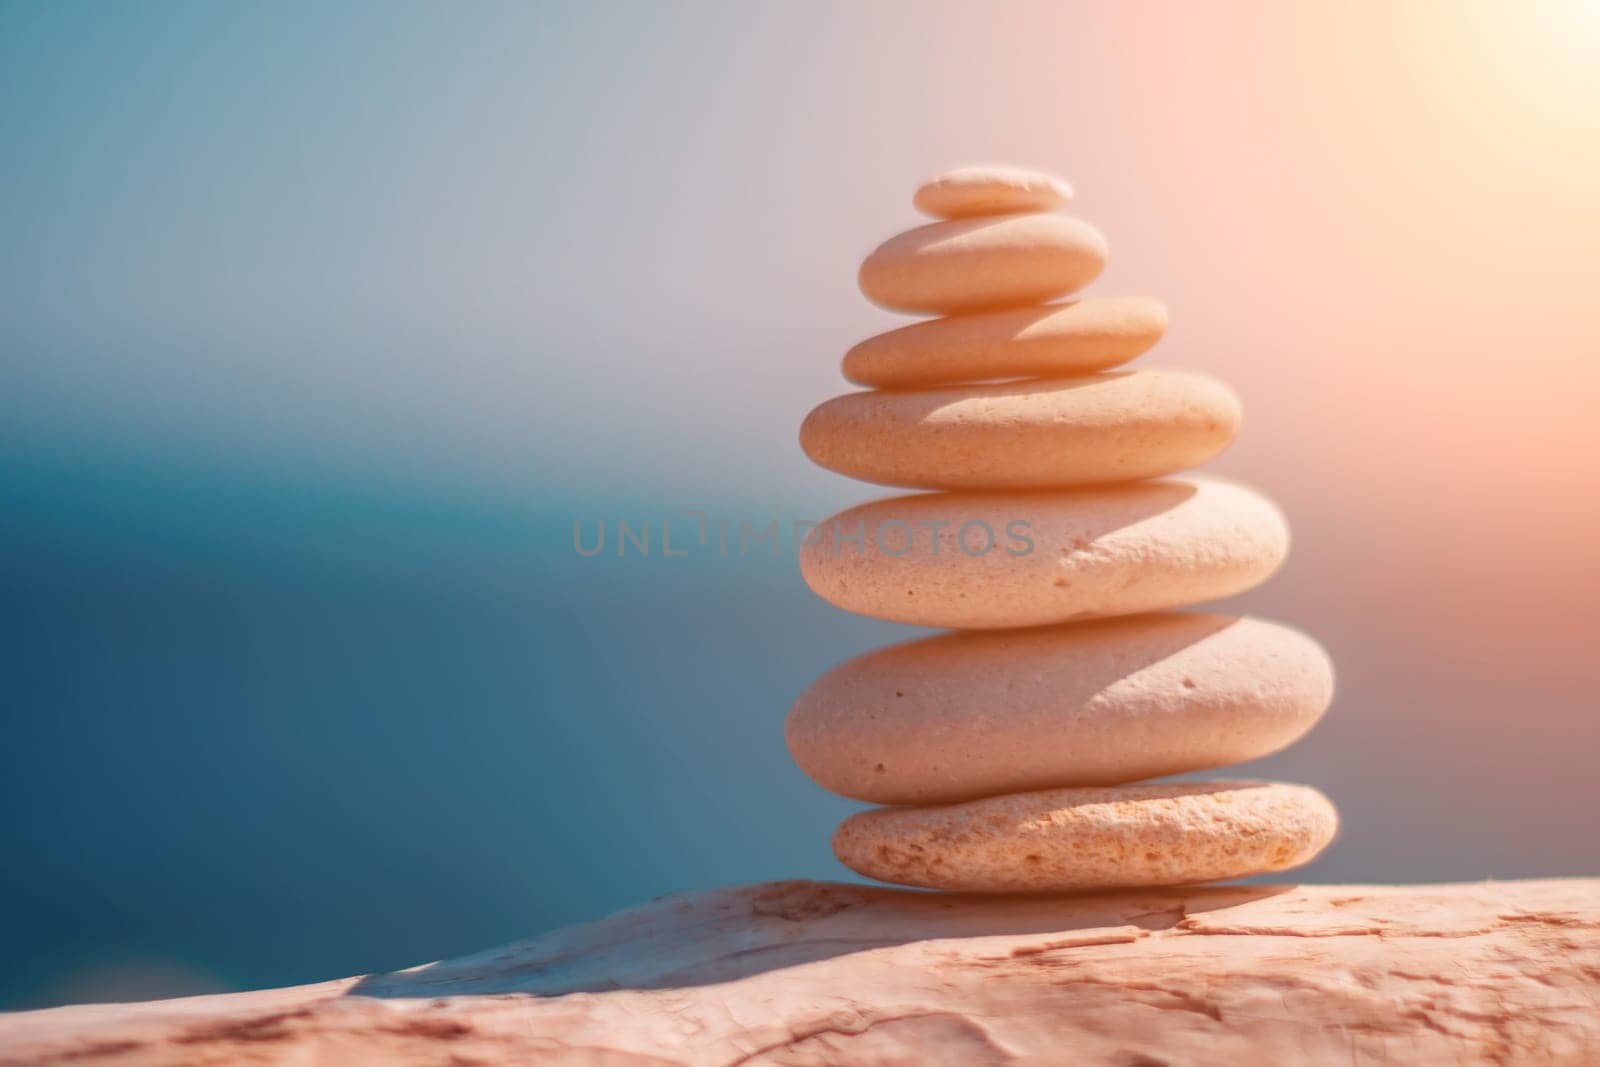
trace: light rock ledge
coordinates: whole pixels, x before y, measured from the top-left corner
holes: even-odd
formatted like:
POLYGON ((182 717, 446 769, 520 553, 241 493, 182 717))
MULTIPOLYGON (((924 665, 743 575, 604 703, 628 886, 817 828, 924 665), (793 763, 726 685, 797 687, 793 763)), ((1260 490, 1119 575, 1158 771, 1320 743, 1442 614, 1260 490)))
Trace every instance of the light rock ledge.
POLYGON ((82 1006, 0 1016, 0 1063, 9 1065, 332 1064, 834 1065, 1114 1064, 1483 1063, 1593 1064, 1600 1061, 1600 880, 1548 880, 1461 885, 1198 888, 1050 898, 957 897, 811 882, 770 883, 669 897, 612 917, 478 954, 400 972, 288 989, 126 1005, 82 1006))

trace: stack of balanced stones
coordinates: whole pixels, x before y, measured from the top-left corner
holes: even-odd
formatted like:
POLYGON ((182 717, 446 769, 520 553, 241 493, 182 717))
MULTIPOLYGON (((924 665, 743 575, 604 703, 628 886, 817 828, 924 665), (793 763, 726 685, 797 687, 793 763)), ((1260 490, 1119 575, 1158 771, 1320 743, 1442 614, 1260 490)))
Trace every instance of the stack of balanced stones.
POLYGON ((1111 370, 1154 346, 1167 326, 1164 306, 1148 298, 1089 297, 1051 304, 1096 279, 1108 254, 1100 232, 1056 211, 1072 196, 1068 185, 1046 174, 989 166, 949 172, 916 190, 914 206, 938 220, 890 238, 868 256, 858 274, 863 294, 883 308, 934 317, 860 342, 843 359, 844 376, 869 390, 830 399, 809 414, 799 435, 806 454, 823 467, 870 483, 929 491, 855 506, 822 523, 801 548, 801 571, 814 592, 840 608, 877 618, 957 631, 874 651, 830 670, 800 697, 785 725, 791 755, 826 790, 883 806, 848 817, 832 839, 838 859, 857 872, 883 881, 964 892, 1045 891, 1182 884, 1282 870, 1309 861, 1334 837, 1337 813, 1312 787, 1248 780, 1145 782, 1262 757, 1293 743, 1319 719, 1333 696, 1332 666, 1318 644, 1291 628, 1254 618, 1171 610, 1249 590, 1275 572, 1289 547, 1283 516, 1265 496, 1229 480, 1169 476, 1213 458, 1236 436, 1241 406, 1229 388, 1201 374, 1165 369, 1111 370))

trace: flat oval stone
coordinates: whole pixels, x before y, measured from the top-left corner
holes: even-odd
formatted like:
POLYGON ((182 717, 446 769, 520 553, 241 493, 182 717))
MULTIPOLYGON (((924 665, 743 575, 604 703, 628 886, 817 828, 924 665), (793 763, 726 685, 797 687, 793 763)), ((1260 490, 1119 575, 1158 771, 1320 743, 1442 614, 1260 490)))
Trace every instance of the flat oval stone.
POLYGON ((1168 613, 1033 629, 950 634, 880 649, 837 666, 806 689, 787 717, 786 740, 797 765, 820 786, 848 797, 879 804, 939 804, 1001 794, 1070 786, 1109 785, 1227 765, 1266 756, 1296 741, 1320 718, 1333 697, 1333 667, 1320 645, 1291 628, 1250 618, 1168 613))
POLYGON ((1042 892, 1177 885, 1280 871, 1310 862, 1334 837, 1339 822, 1336 810, 1320 792, 1307 786, 1253 781, 1213 781, 1052 790, 1013 794, 942 807, 877 809, 852 816, 840 825, 832 838, 835 855, 850 869, 877 880, 933 889, 968 892, 1042 892))
POLYGON ((931 223, 892 237, 872 252, 860 267, 858 279, 862 293, 882 307, 915 313, 948 314, 1040 303, 1072 292, 1094 281, 1103 268, 1108 252, 1104 237, 1088 223, 1058 215, 1016 214, 931 223))
POLYGON ((1283 516, 1269 500, 1252 489, 1221 479, 1190 477, 1069 491, 918 494, 876 501, 845 510, 812 529, 799 550, 801 572, 810 589, 837 607, 864 615, 916 625, 968 629, 1025 627, 1187 606, 1243 592, 1271 576, 1287 554, 1289 535, 1283 516))
POLYGON ((838 473, 881 485, 948 490, 1048 488, 1126 481, 1174 473, 1199 465, 1221 452, 1235 438, 1242 413, 1238 399, 1225 385, 1205 375, 1173 370, 1138 370, 1071 378, 957 386, 926 390, 852 393, 823 402, 806 417, 800 432, 800 445, 814 462, 838 473))
POLYGON ((954 169, 939 175, 918 188, 913 197, 914 206, 925 214, 942 219, 1024 212, 1040 212, 1054 210, 1071 200, 1074 192, 1068 183, 1047 173, 1004 165, 985 165, 954 169))
POLYGON ((842 371, 847 380, 866 387, 893 389, 1008 378, 1077 376, 1104 370, 1132 359, 1150 349, 1163 335, 1168 321, 1165 307, 1153 299, 1138 297, 1087 297, 1071 303, 1018 308, 922 321, 872 337, 852 347, 843 358, 842 371))

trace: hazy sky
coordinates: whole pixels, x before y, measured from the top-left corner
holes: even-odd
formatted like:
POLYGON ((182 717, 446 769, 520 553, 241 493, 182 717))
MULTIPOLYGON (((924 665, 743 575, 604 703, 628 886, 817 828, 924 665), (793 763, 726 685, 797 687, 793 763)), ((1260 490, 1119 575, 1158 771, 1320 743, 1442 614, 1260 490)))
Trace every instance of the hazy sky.
POLYGON ((1600 223, 1591 198, 1600 157, 1600 80, 1589 62, 1600 36, 1593 4, 1085 5, 211 5, 8 5, 0 48, 0 121, 9 149, 0 184, 5 389, 24 440, 69 440, 148 450, 173 444, 283 456, 291 463, 624 487, 706 477, 763 487, 809 480, 786 432, 813 402, 840 388, 835 361, 853 340, 894 323, 854 292, 854 265, 877 240, 913 222, 908 193, 928 173, 960 161, 1002 159, 1058 169, 1079 186, 1078 211, 1108 233, 1114 254, 1099 291, 1149 292, 1171 303, 1174 331, 1152 359, 1208 368, 1236 383, 1252 422, 1235 455, 1240 469, 1315 461, 1325 475, 1360 477, 1362 463, 1426 463, 1429 478, 1470 463, 1573 457, 1593 383, 1588 265, 1600 223), (1488 402, 1500 428, 1533 438, 1483 449, 1474 425, 1488 402), (1364 424, 1359 457, 1347 452, 1356 411, 1364 424), (1580 389, 1541 388, 1567 374, 1580 389))

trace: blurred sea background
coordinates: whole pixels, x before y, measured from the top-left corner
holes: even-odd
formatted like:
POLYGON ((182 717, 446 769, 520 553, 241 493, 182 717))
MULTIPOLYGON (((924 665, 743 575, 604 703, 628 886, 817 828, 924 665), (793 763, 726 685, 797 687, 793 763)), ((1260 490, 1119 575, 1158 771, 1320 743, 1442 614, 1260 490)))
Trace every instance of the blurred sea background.
POLYGON ((1340 669, 1337 703, 1307 740, 1247 772, 1317 784, 1342 808, 1343 837, 1300 877, 1313 881, 1407 881, 1599 873, 1596 648, 1600 641, 1600 333, 1594 263, 1600 243, 1600 6, 1590 3, 1115 4, 133 4, 4 0, 0 14, 0 900, 0 1009, 258 987, 406 966, 585 920, 672 890, 763 879, 847 877, 827 849, 832 825, 856 806, 813 787, 787 759, 780 723, 801 688, 837 661, 917 632, 837 612, 806 591, 790 554, 660 556, 659 524, 691 508, 736 523, 821 517, 878 492, 808 466, 794 440, 806 410, 845 388, 836 362, 853 341, 902 323, 856 293, 855 265, 878 240, 917 222, 908 200, 918 181, 957 163, 999 160, 1057 170, 1078 186, 1074 210, 1110 236, 1112 263, 1090 292, 1150 294, 1167 301, 1174 325, 1145 363, 1193 366, 1228 380, 1246 401, 1242 437, 1213 467, 1265 488, 1288 512, 1297 542, 1283 573, 1227 607, 1293 623, 1324 641, 1340 669), (652 557, 578 556, 572 522, 652 521, 652 557))

